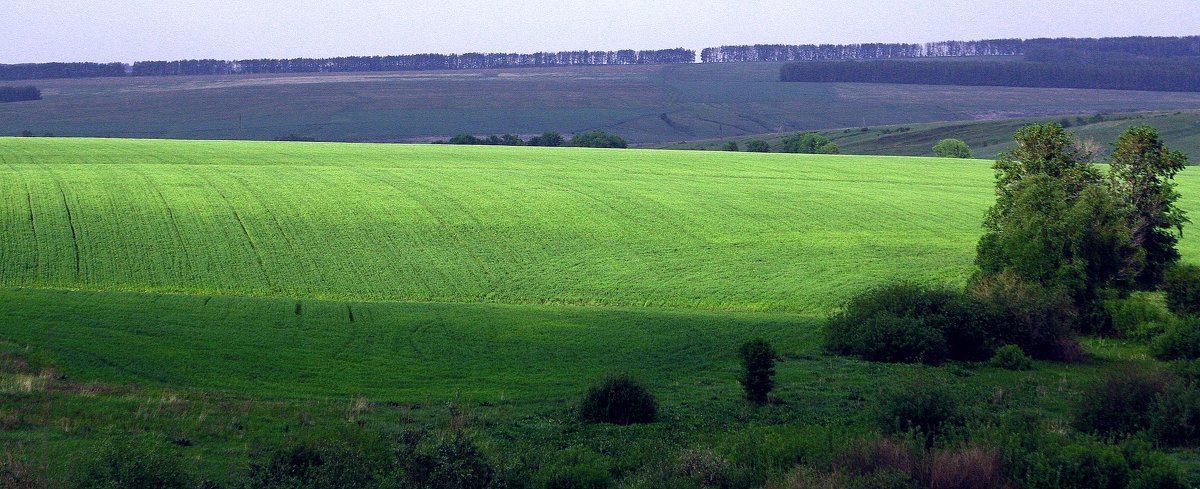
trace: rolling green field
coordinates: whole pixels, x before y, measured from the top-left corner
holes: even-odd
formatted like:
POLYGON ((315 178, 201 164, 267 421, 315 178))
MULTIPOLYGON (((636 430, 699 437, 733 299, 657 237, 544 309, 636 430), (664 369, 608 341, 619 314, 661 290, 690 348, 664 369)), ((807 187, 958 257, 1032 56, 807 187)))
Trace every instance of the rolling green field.
POLYGON ((435 72, 422 72, 37 80, 45 100, 0 105, 0 135, 16 135, 27 129, 37 135, 199 139, 271 139, 293 134, 325 141, 399 141, 422 142, 448 138, 460 132, 538 134, 550 130, 568 133, 604 128, 637 143, 669 143, 792 131, 962 120, 977 120, 1104 112, 1200 109, 1200 94, 1092 90, 854 84, 786 83, 778 81, 780 63, 722 63, 686 65, 612 66, 435 72))
MULTIPOLYGON (((174 441, 205 475, 225 482, 260 445, 349 424, 385 432, 416 424, 445 426, 466 415, 486 450, 498 457, 549 453, 578 444, 613 457, 615 474, 629 477, 655 456, 694 446, 711 447, 767 472, 782 472, 819 447, 770 446, 771 454, 746 449, 765 438, 814 429, 831 439, 856 435, 866 415, 862 408, 883 382, 907 374, 950 376, 941 369, 827 357, 820 352, 820 324, 849 294, 894 278, 961 285, 970 273, 982 215, 993 198, 990 162, 926 158, 752 154, 681 151, 35 138, 0 138, 0 427, 0 443, 46 462, 55 477, 110 432, 148 433, 174 441), (653 386, 666 421, 645 427, 579 426, 569 411, 588 381, 613 370, 630 372, 653 386), (767 337, 782 354, 777 406, 755 410, 738 399, 736 345, 751 337, 767 337)), ((982 399, 1000 390, 1019 394, 1056 422, 1064 424, 1079 385, 1115 362, 1147 362, 1144 347, 1092 339, 1086 345, 1099 361, 1075 365, 1043 363, 1032 373, 960 368, 953 375, 982 399)), ((1189 170, 1179 176, 1184 209, 1200 210, 1200 177, 1189 170)), ((1188 230, 1180 248, 1188 262, 1200 258, 1200 238, 1188 230)))

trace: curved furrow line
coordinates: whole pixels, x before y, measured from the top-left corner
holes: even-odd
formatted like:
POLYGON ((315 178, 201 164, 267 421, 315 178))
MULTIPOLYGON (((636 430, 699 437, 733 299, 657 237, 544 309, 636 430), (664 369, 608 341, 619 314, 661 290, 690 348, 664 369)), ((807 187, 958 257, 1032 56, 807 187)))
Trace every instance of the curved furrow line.
MULTIPOLYGON (((425 298, 433 298, 435 295, 434 290, 429 281, 418 269, 412 262, 405 262, 406 267, 411 277, 425 292, 425 298)), ((309 176, 319 181, 326 182, 326 188, 336 188, 337 185, 329 179, 325 177, 321 171, 313 171, 309 176)), ((357 260, 350 263, 354 273, 362 279, 366 278, 359 266, 357 260)), ((394 291, 396 297, 404 297, 405 295, 402 290, 393 285, 389 284, 388 287, 394 291)), ((355 207, 359 214, 366 214, 367 210, 363 206, 359 205, 357 200, 350 200, 355 203, 355 207)), ((375 181, 378 179, 374 179, 358 174, 351 174, 355 177, 370 181, 375 181)), ((389 244, 401 245, 406 243, 398 243, 389 237, 389 244)), ((401 246, 392 246, 391 249, 401 249, 401 246)))
MULTIPOLYGON (((494 282, 494 278, 482 260, 467 243, 461 234, 455 229, 425 201, 410 193, 405 192, 404 189, 392 182, 380 178, 379 181, 403 193, 419 205, 429 214, 456 244, 475 264, 478 269, 489 281, 489 286, 494 282)), ((422 187, 429 190, 436 191, 426 184, 421 183, 415 180, 406 178, 405 181, 414 185, 422 187)))
POLYGON ((77 283, 81 281, 81 254, 78 236, 78 231, 75 222, 74 215, 71 209, 65 188, 61 177, 48 166, 43 164, 46 169, 52 176, 61 195, 66 214, 69 228, 71 232, 71 236, 74 253, 74 278, 77 283))
POLYGON ((222 190, 209 178, 201 172, 197 172, 193 170, 193 172, 202 178, 222 199, 231 211, 251 249, 260 270, 268 287, 275 293, 281 292, 279 288, 269 274, 261 253, 257 245, 249 232, 241 215, 233 204, 222 190))
MULTIPOLYGON (((40 257, 37 228, 34 215, 33 208, 32 192, 30 187, 28 178, 21 178, 26 195, 28 216, 28 223, 30 227, 32 240, 33 261, 33 277, 35 281, 39 277, 40 261, 40 257)), ((13 163, 10 162, 0 153, 0 161, 12 168, 14 172, 21 173, 20 169, 13 163)))

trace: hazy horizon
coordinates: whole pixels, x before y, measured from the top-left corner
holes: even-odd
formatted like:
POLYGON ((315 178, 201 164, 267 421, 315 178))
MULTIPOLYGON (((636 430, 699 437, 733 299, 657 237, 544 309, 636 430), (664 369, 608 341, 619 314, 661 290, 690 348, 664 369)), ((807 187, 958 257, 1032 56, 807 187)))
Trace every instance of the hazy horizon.
POLYGON ((129 62, 142 60, 279 58, 438 53, 691 48, 744 44, 835 44, 877 42, 921 42, 1002 38, 1151 36, 1200 35, 1200 10, 1193 0, 1145 0, 1137 10, 1082 0, 1063 0, 1050 6, 1039 0, 996 1, 982 0, 966 5, 959 1, 934 0, 917 3, 879 5, 865 0, 850 0, 820 5, 768 0, 749 5, 709 1, 664 0, 651 5, 630 0, 549 2, 514 0, 487 3, 449 0, 435 4, 406 5, 372 0, 338 8, 313 0, 241 2, 230 0, 212 0, 200 6, 176 0, 115 0, 99 5, 60 0, 47 0, 34 9, 0 19, 0 64, 61 61, 129 62))

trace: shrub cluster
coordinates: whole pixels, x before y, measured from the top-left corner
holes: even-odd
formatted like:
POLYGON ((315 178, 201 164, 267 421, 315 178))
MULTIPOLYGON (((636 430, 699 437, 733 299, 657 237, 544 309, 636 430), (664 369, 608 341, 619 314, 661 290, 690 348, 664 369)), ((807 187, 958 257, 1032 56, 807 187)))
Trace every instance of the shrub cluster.
POLYGON ((841 312, 833 316, 826 327, 826 349, 835 354, 857 356, 871 361, 890 362, 920 362, 936 364, 947 360, 978 361, 989 358, 996 342, 996 315, 984 304, 962 292, 910 283, 895 283, 871 289, 851 298, 841 312))
POLYGON ((1154 339, 1151 344, 1150 351, 1157 358, 1161 360, 1188 360, 1200 358, 1200 317, 1192 316, 1173 322, 1167 326, 1165 332, 1154 339))
POLYGON ((991 365, 998 368, 1009 370, 1020 371, 1032 369, 1032 360, 1016 345, 1007 345, 998 349, 990 361, 991 365))
POLYGON ((1200 446, 1200 384, 1197 379, 1200 369, 1194 362, 1180 362, 1172 366, 1172 375, 1130 368, 1114 371, 1084 391, 1076 410, 1075 426, 1081 431, 1108 437, 1123 438, 1144 432, 1159 445, 1190 447, 1200 446))
POLYGON ((937 436, 951 428, 962 424, 966 418, 961 397, 946 382, 934 379, 916 378, 892 384, 881 390, 872 410, 872 414, 876 424, 886 435, 912 435, 922 437, 928 445, 932 445, 937 436))
POLYGON ((627 375, 610 375, 588 389, 580 405, 580 416, 585 422, 596 423, 608 423, 622 425, 653 422, 657 415, 657 401, 644 385, 627 375))

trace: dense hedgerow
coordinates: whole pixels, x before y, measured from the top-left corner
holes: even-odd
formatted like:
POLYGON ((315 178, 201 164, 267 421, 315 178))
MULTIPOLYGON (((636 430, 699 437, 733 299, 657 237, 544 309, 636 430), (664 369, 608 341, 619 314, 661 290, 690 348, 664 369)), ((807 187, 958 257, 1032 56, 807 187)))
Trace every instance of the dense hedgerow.
POLYGON ((828 351, 839 354, 857 356, 871 361, 940 363, 947 359, 962 360, 981 360, 989 357, 993 346, 988 329, 990 325, 978 303, 964 293, 909 283, 895 283, 871 289, 852 298, 839 313, 832 317, 825 329, 825 346, 828 351))
POLYGON ((584 396, 580 406, 580 416, 584 421, 594 423, 608 423, 622 425, 653 422, 657 415, 657 403, 654 397, 644 385, 627 375, 611 375, 589 388, 584 396))
POLYGON ((297 442, 269 450, 251 463, 245 487, 249 489, 321 488, 328 487, 357 488, 384 488, 392 486, 394 464, 391 455, 384 445, 364 439, 346 437, 297 442))

